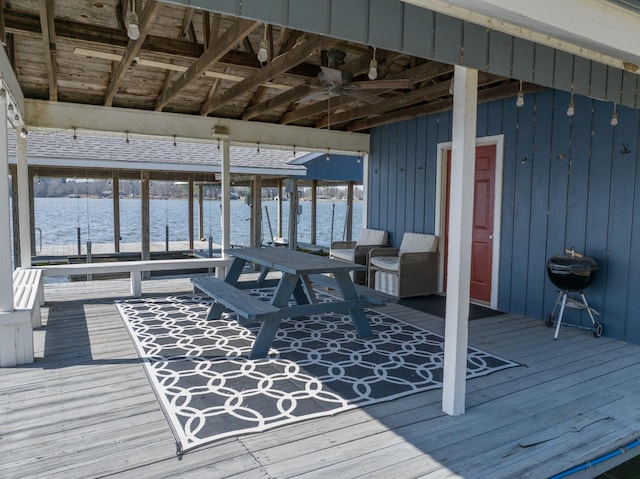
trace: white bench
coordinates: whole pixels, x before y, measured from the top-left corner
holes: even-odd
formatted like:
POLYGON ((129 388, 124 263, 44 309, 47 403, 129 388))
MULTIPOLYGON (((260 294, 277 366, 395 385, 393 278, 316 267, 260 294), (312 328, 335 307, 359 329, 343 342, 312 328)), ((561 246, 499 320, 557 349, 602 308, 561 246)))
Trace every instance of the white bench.
POLYGON ((13 285, 14 307, 17 310, 26 310, 30 311, 32 327, 37 328, 41 327, 41 313, 40 306, 44 304, 42 270, 33 268, 17 268, 13 273, 13 285))
POLYGON ((108 273, 124 273, 128 272, 130 275, 131 295, 134 297, 142 297, 141 281, 143 272, 154 271, 169 271, 208 268, 225 268, 230 265, 231 260, 216 258, 194 258, 192 259, 181 259, 138 261, 66 264, 45 266, 41 268, 44 276, 65 276, 108 273))

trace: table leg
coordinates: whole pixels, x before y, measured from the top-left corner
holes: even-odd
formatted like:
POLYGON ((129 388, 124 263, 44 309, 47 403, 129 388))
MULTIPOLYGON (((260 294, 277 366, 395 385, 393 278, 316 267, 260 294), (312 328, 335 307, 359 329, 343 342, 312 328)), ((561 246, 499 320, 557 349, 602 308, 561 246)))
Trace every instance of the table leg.
POLYGON ((250 352, 249 357, 251 359, 263 358, 267 356, 274 338, 280 325, 280 319, 272 319, 263 321, 258 334, 250 352))
POLYGON ((225 277, 225 282, 231 284, 236 285, 241 274, 244 268, 246 260, 236 257, 235 256, 232 262, 225 277))
MULTIPOLYGON (((359 338, 365 338, 373 335, 371 328, 364 312, 363 308, 348 310, 359 338)), ((344 300, 358 299, 359 296, 351 279, 348 273, 342 272, 333 274, 338 285, 338 288, 342 294, 344 300)))
MULTIPOLYGON (((251 359, 262 358, 266 357, 268 353, 281 321, 278 317, 273 319, 263 321, 249 356, 251 359)), ((282 308, 287 306, 294 290, 299 286, 299 279, 297 276, 283 273, 275 292, 272 301, 273 306, 282 308)))

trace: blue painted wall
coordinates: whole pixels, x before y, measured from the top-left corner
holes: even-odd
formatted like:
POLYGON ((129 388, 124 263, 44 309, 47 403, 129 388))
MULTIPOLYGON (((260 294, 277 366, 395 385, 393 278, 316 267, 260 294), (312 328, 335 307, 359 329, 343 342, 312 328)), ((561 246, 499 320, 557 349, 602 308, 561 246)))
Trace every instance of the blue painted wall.
MULTIPOLYGON (((619 124, 615 127, 610 126, 613 104, 576 96, 574 117, 565 115, 570 94, 549 90, 525 96, 525 106, 517 109, 514 98, 478 106, 478 137, 504 134, 504 161, 498 309, 541 319, 551 312, 557 295, 556 289, 546 278, 545 266, 547 258, 572 246, 597 260, 600 268, 594 281, 585 293, 590 305, 601 312, 606 336, 640 344, 640 179, 640 111, 618 106, 619 124)), ((371 227, 389 230, 394 245, 399 243, 404 231, 434 233, 435 210, 437 143, 451 140, 451 113, 447 112, 376 128, 371 132, 370 203, 368 210, 368 223, 371 227)), ((589 325, 591 321, 584 312, 569 309, 564 318, 567 322, 589 325)))
POLYGON ((363 177, 363 167, 362 158, 359 156, 319 153, 310 153, 300 158, 290 162, 290 164, 304 165, 307 169, 304 179, 312 180, 353 181, 358 183, 362 183, 363 177), (329 156, 329 161, 326 160, 329 156))

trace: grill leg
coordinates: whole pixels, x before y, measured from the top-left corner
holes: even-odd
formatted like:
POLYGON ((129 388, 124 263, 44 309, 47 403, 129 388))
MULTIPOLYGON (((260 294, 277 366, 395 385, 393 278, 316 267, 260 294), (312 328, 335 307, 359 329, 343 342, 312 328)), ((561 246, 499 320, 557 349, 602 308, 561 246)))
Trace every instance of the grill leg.
POLYGON ((580 293, 581 297, 583 302, 590 317, 592 322, 592 326, 596 326, 596 321, 593 315, 592 310, 587 302, 587 301, 583 293, 581 291, 580 293))
POLYGON ((562 293, 562 301, 559 315, 554 335, 554 340, 557 340, 561 323, 566 302, 567 298, 567 293, 566 291, 562 293))

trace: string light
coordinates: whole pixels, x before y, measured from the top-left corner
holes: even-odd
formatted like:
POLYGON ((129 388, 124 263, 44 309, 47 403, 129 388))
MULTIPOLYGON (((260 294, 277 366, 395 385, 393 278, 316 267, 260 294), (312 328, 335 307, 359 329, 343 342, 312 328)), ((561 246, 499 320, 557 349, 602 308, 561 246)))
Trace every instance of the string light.
POLYGON ((176 135, 174 133, 173 138, 173 146, 176 147, 177 145, 176 139, 176 135))
POLYGON ((613 127, 617 126, 618 122, 618 117, 616 109, 616 103, 614 103, 613 110, 613 112, 610 123, 612 127, 613 127))
POLYGON ((128 37, 132 40, 136 40, 140 38, 139 21, 138 16, 135 11, 135 4, 136 0, 132 0, 131 5, 132 3, 132 10, 127 19, 127 25, 126 25, 128 37))
POLYGON ((520 81, 519 84, 519 90, 517 95, 516 106, 518 107, 522 107, 524 104, 524 95, 522 87, 522 81, 520 81))
POLYGON ((567 116, 571 117, 574 116, 575 112, 574 103, 574 96, 573 92, 571 92, 571 96, 569 104, 566 112, 567 116))
POLYGON ((260 154, 260 144, 258 141, 257 146, 257 154, 260 154))
POLYGON ((126 137, 126 143, 128 144, 130 143, 129 138, 129 132, 127 131, 125 131, 126 137))
POLYGON ((28 133, 27 129, 23 127, 20 132, 20 136, 22 139, 26 139, 28 134, 28 133))
POLYGON ((376 79, 378 75, 377 68, 377 61, 375 57, 376 53, 376 48, 374 47, 372 60, 370 61, 368 73, 368 77, 371 81, 376 79))
POLYGON ((327 148, 326 157, 326 161, 330 161, 330 150, 331 149, 327 148))
POLYGON ((262 64, 267 62, 269 53, 268 54, 267 39, 267 26, 265 23, 264 28, 264 34, 263 38, 260 42, 258 51, 257 56, 258 61, 262 64))
POLYGON ((77 131, 76 127, 73 127, 73 140, 77 140, 77 131))
POLYGON ((293 156, 295 159, 296 155, 296 145, 293 145, 293 156))

